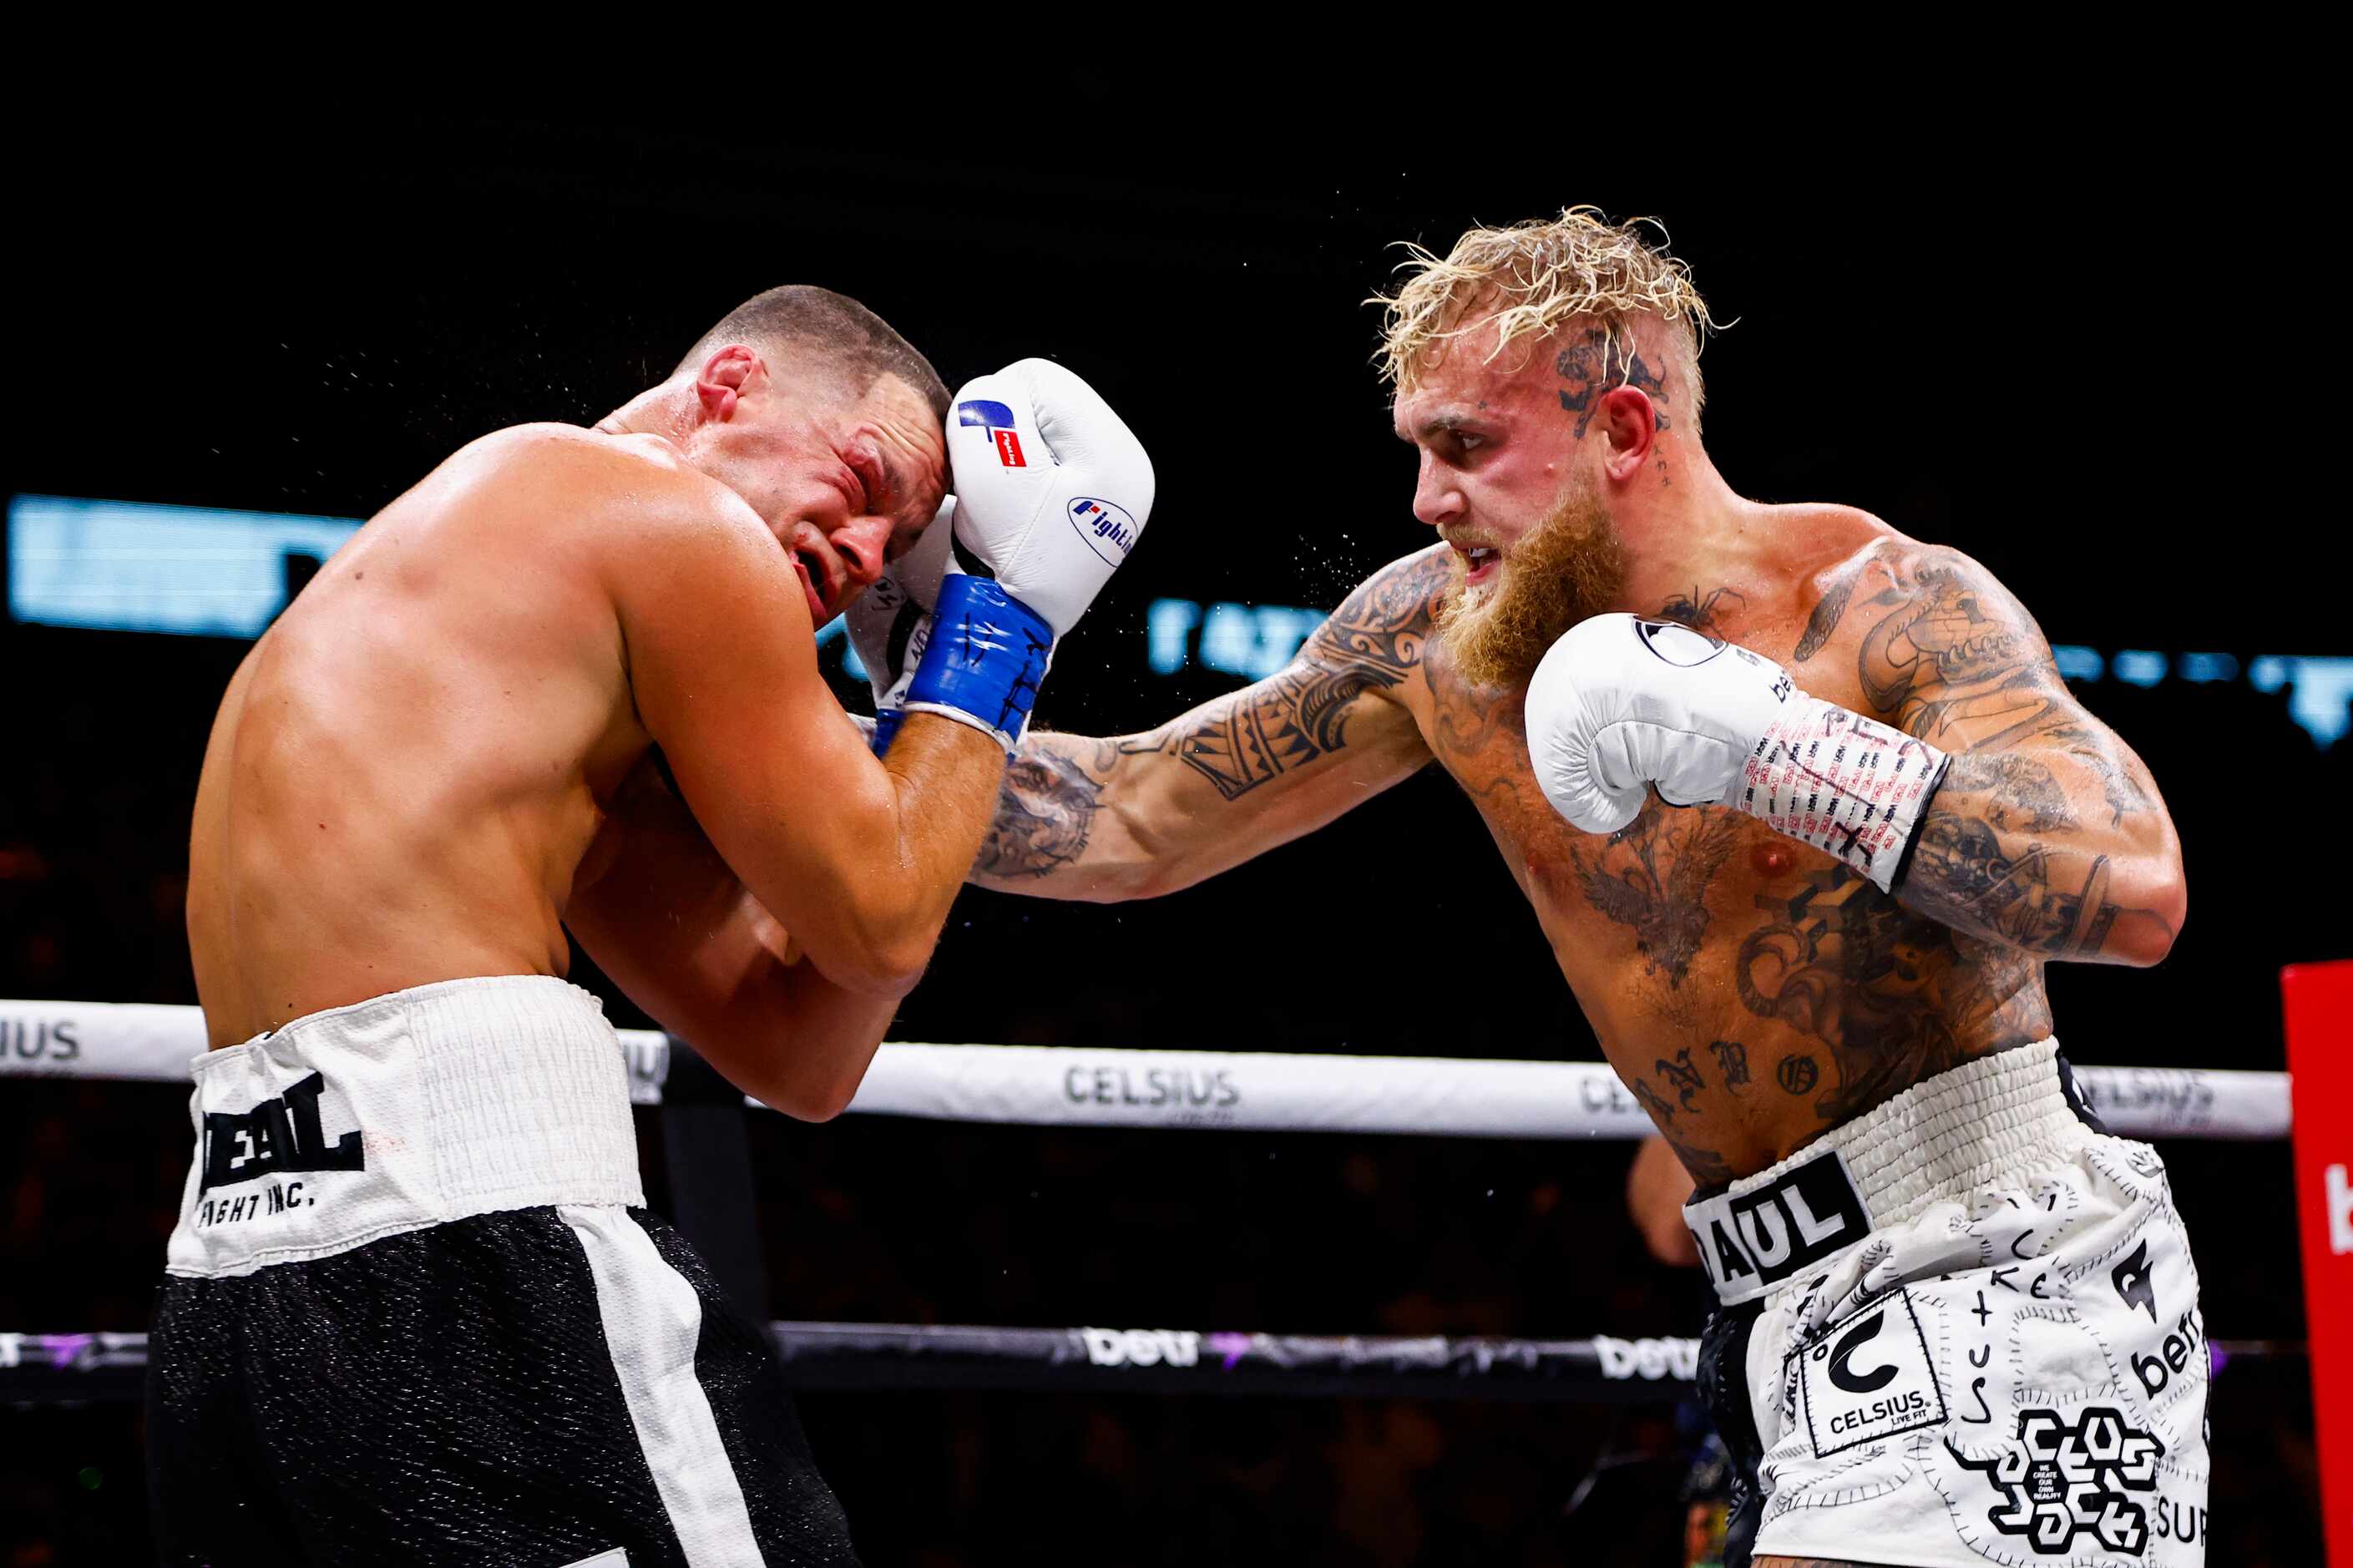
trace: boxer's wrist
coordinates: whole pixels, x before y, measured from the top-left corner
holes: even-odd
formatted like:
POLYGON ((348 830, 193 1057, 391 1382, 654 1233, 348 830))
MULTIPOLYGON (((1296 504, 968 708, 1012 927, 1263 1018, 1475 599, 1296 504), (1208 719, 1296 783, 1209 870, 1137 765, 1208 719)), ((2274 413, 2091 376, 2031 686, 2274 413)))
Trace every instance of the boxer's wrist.
MULTIPOLYGON (((1009 752, 1018 745, 1053 651, 1054 635, 1050 625, 989 578, 955 574, 944 581, 926 643, 899 712, 930 711, 992 733, 1009 752)), ((876 750, 885 750, 899 721, 893 712, 878 713, 876 750)))
POLYGON ((1947 752, 1883 723, 1799 690, 1792 690, 1755 746, 1727 802, 1784 835, 1827 853, 1890 892, 1920 831, 1926 809, 1949 763, 1947 752))

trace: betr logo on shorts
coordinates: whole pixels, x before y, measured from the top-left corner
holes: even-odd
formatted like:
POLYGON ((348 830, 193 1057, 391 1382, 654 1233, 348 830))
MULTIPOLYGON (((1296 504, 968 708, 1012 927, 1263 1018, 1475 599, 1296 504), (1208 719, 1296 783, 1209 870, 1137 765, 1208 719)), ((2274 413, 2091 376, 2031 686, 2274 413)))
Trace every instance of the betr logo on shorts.
POLYGON ((325 1087, 322 1074, 315 1071, 288 1088, 282 1097, 262 1100, 247 1112, 204 1112, 200 1192, 280 1173, 361 1170, 365 1167, 362 1131, 355 1128, 329 1143, 322 1130, 320 1104, 325 1087))

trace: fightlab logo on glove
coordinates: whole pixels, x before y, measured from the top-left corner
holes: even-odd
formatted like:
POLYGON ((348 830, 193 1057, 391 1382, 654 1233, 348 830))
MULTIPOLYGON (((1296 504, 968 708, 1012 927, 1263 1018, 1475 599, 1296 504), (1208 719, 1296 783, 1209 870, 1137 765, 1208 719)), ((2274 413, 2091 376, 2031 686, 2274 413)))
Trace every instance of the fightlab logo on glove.
POLYGON ((1012 409, 1005 402, 985 399, 976 399, 957 404, 958 425, 986 427, 994 445, 999 466, 1012 468, 1027 467, 1012 409))
POLYGON ((1093 497, 1081 497, 1071 500, 1065 510, 1082 540, 1104 562, 1114 566, 1124 562, 1140 531, 1131 513, 1115 503, 1093 497))

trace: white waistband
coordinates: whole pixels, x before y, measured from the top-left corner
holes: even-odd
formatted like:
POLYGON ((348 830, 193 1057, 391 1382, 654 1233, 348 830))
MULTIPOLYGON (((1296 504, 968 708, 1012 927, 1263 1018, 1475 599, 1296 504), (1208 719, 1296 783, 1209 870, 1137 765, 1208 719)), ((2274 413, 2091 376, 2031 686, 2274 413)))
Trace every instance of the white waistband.
POLYGON ((2060 1079, 2057 1041, 2049 1039, 1978 1058, 1921 1082, 1822 1136, 1771 1168, 1735 1182, 1724 1194, 1686 1205, 1684 1214, 1720 1298, 1729 1304, 1762 1294, 1798 1268, 1824 1261, 1877 1230, 1908 1225, 1934 1204, 1989 1187, 2034 1157, 2060 1154, 2095 1135, 2070 1104, 2060 1079))
POLYGON ((380 1237, 491 1211, 561 1204, 643 1205, 621 1047, 596 997, 552 976, 505 976, 439 982, 308 1016, 241 1045, 195 1058, 191 1109, 197 1150, 166 1258, 170 1273, 197 1276, 248 1273, 268 1265, 332 1255, 380 1237))

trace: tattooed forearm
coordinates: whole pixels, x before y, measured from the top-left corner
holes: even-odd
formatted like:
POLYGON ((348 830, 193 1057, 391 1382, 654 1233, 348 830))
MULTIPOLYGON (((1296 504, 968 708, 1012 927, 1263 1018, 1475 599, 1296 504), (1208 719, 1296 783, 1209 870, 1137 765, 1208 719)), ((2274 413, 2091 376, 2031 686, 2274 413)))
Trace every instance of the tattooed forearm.
POLYGON ((1944 925, 2037 957, 2154 962, 2172 942, 2179 907, 2179 858, 2154 812, 2127 827, 2125 819, 2146 805, 2129 752, 2083 713, 2061 680, 2042 634, 2023 607, 1965 558, 1933 551, 1897 570, 1894 584, 1870 602, 1883 612, 1861 643, 1858 674, 1868 700, 1901 728, 1950 753, 1945 780, 1924 813, 1915 850, 1896 896, 1906 907, 1944 925))
POLYGON ((1932 807, 1923 825, 1910 869, 1896 895, 1905 905, 1949 927, 1985 936, 2029 952, 2057 957, 2086 957, 2099 952, 2121 910, 2109 898, 2112 862, 2104 855, 2057 857, 2042 842, 2008 845, 1986 819, 1958 809, 1932 807))
POLYGON ((2014 752, 1967 753, 1951 759, 1940 793, 1947 797, 1964 795, 1981 796, 1984 819, 1993 827, 2037 834, 2059 829, 2072 831, 2080 826, 2061 784, 2049 766, 2029 755, 2014 752))
POLYGON ((1041 878, 1074 861, 1084 852, 1100 804, 1102 783, 1074 757, 1047 748, 1054 742, 1050 737, 1033 735, 1025 740, 1022 751, 1008 763, 1002 781, 997 813, 985 836, 972 875, 997 879, 1041 878))
POLYGON ((1437 603, 1451 583, 1451 566, 1443 552, 1427 552, 1392 564, 1363 585, 1310 637, 1293 664, 1277 675, 1150 733, 1120 743, 1124 753, 1160 752, 1176 757, 1208 779, 1228 801, 1346 745, 1348 720, 1360 697, 1400 685, 1420 663, 1437 603))

